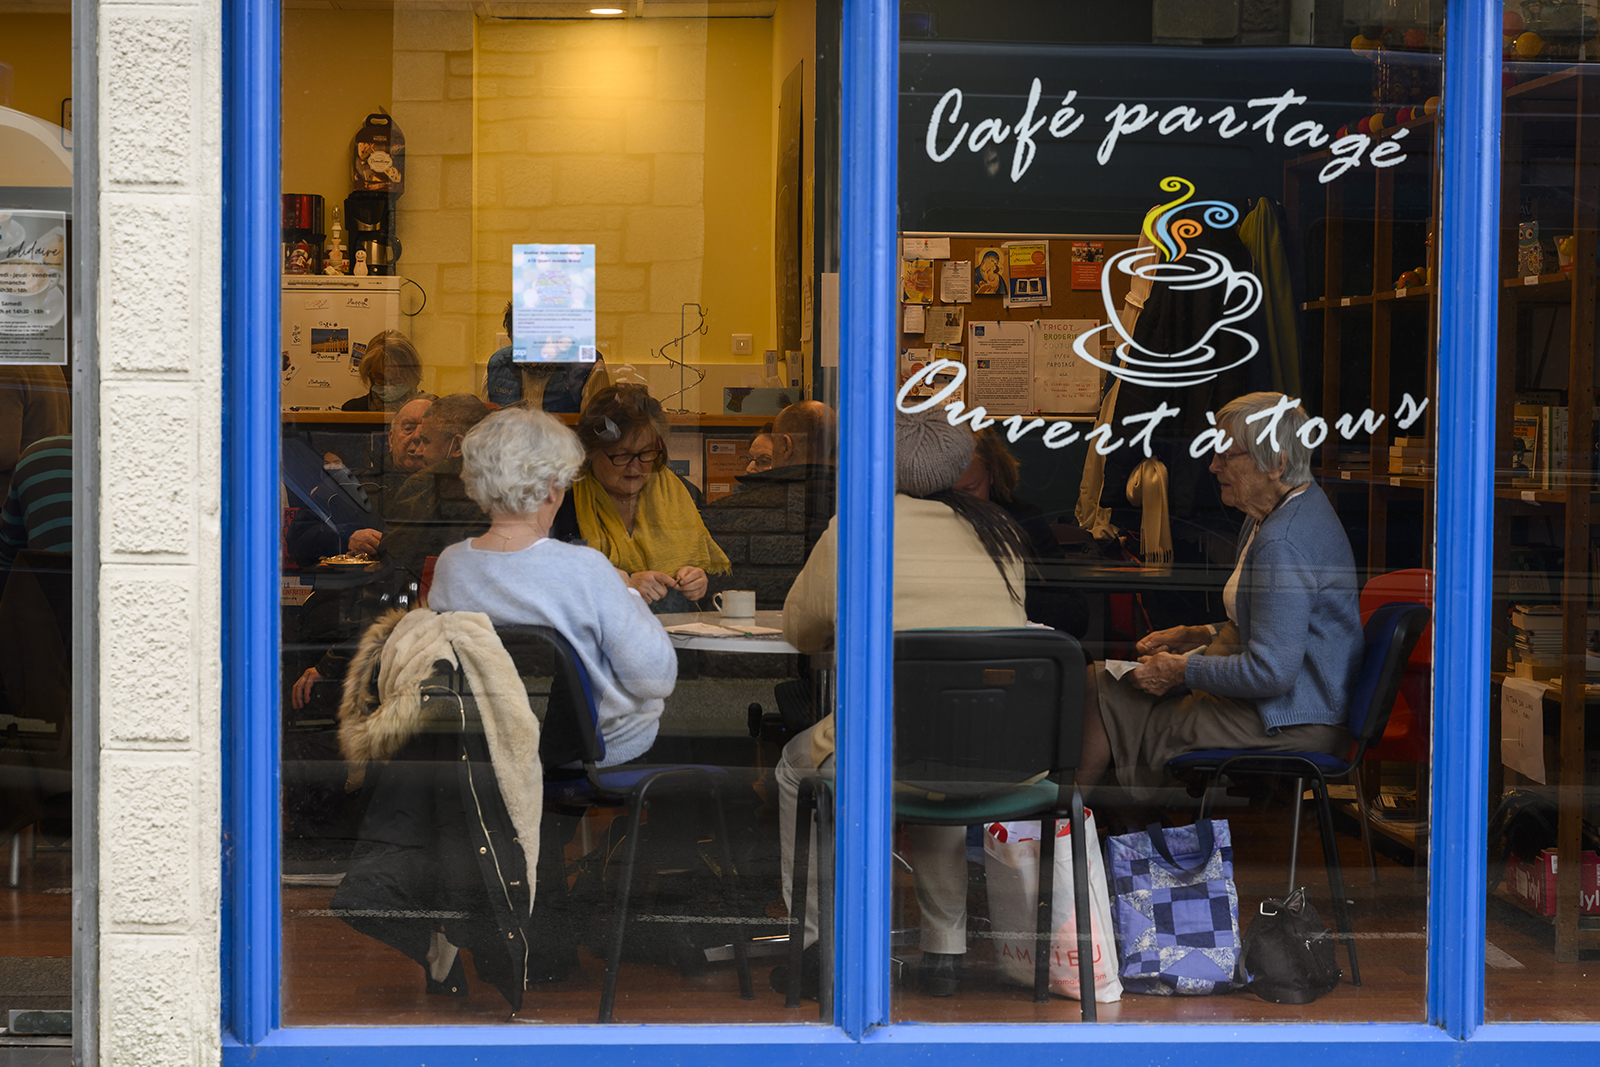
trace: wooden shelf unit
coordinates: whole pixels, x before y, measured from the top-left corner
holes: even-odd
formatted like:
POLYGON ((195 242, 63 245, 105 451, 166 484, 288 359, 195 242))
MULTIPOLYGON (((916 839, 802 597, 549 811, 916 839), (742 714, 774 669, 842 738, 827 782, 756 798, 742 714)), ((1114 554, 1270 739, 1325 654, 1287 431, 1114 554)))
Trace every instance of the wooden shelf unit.
MULTIPOLYGON (((1564 568, 1559 574, 1564 677, 1585 677, 1590 548, 1595 479, 1588 466, 1594 440, 1596 268, 1597 233, 1600 217, 1600 72, 1577 66, 1511 87, 1504 96, 1500 255, 1502 286, 1499 313, 1496 498, 1517 504, 1497 503, 1494 618, 1502 656, 1511 598, 1501 577, 1508 569, 1510 523, 1520 503, 1556 512, 1560 519, 1564 568), (1521 317, 1533 303, 1570 305, 1570 330, 1566 386, 1569 428, 1569 479, 1565 488, 1537 489, 1511 484, 1509 477, 1521 317), (1525 172, 1524 147, 1530 141, 1564 144, 1569 135, 1572 154, 1572 234, 1576 242, 1570 271, 1518 277, 1518 223, 1521 190, 1533 183, 1525 172), (1564 131, 1552 142, 1551 131, 1564 131)), ((1553 919, 1556 960, 1575 963, 1580 949, 1600 948, 1600 924, 1580 920, 1578 892, 1580 832, 1583 812, 1586 690, 1579 684, 1559 688, 1557 799, 1560 811, 1557 830, 1557 910, 1553 919)), ((1497 804, 1502 776, 1497 711, 1491 717, 1491 796, 1497 804)), ((1540 156, 1540 173, 1549 176, 1556 164, 1540 156)), ((1547 177, 1538 188, 1550 189, 1547 177)))

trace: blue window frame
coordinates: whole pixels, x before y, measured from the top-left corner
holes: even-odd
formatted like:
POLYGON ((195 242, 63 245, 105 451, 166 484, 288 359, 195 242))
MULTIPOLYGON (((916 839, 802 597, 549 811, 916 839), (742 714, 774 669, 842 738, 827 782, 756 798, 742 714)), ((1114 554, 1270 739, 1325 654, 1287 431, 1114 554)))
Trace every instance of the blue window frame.
POLYGON ((1498 181, 1501 5, 1493 0, 1449 0, 1441 248, 1438 528, 1436 641, 1454 653, 1437 661, 1436 702, 1451 714, 1434 739, 1434 872, 1449 872, 1430 886, 1428 1022, 1419 1024, 1192 1026, 887 1025, 890 834, 890 558, 893 481, 891 425, 895 292, 897 4, 883 0, 844 0, 842 66, 842 369, 846 396, 882 397, 881 403, 843 405, 840 480, 839 694, 857 713, 841 721, 840 791, 863 802, 842 813, 839 836, 836 1027, 561 1027, 285 1029, 280 1027, 277 838, 277 435, 275 313, 279 167, 279 5, 277 0, 229 0, 225 7, 225 269, 224 642, 225 690, 224 1059, 233 1064, 370 1063, 480 1064, 558 1049, 564 1063, 870 1063, 1060 1062, 1076 1043, 1104 1063, 1167 1062, 1180 1047, 1188 1060, 1271 1065, 1291 1056, 1299 1063, 1489 1064, 1532 1055, 1547 1064, 1591 1064, 1600 1053, 1600 1025, 1483 1024, 1485 837, 1498 181))

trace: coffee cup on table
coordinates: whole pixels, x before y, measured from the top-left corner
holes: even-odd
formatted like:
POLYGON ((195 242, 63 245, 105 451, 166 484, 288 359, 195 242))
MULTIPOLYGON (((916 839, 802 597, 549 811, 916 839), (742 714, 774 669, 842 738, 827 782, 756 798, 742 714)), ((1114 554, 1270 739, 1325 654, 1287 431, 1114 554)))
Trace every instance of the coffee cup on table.
POLYGON ((724 622, 729 623, 746 624, 754 622, 756 598, 754 590, 734 590, 717 593, 712 599, 714 607, 719 611, 724 622))

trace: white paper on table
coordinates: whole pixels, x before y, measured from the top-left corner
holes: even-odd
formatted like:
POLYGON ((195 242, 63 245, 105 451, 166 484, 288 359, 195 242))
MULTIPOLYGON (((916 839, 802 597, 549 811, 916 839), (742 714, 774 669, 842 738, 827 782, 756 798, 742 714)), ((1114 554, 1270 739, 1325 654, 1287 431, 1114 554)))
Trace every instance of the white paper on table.
POLYGON ((972 299, 972 263, 968 260, 948 260, 939 264, 939 299, 946 303, 970 303, 972 299))
POLYGON ((1103 662, 1107 670, 1115 679, 1120 680, 1126 675, 1141 665, 1136 661, 1118 660, 1108 659, 1103 662))
POLYGON ((903 332, 907 334, 923 334, 925 330, 925 309, 923 305, 917 304, 907 304, 904 308, 904 315, 903 332))
POLYGON ((908 238, 903 238, 903 259, 948 259, 950 255, 950 241, 949 237, 937 238, 908 238))
POLYGON ((747 636, 761 636, 780 635, 782 630, 752 625, 742 627, 696 622, 676 625, 666 628, 669 634, 689 636, 722 637, 747 636))
POLYGON ((1520 678, 1506 678, 1502 684, 1501 697, 1502 729, 1502 761, 1504 765, 1541 784, 1546 784, 1543 736, 1543 696, 1548 687, 1546 683, 1520 678))
POLYGON ((1034 409, 1046 412, 1075 414, 1097 412, 1100 406, 1102 371, 1078 356, 1072 347, 1078 336, 1100 326, 1098 319, 1070 320, 1039 319, 1034 322, 1034 409))
POLYGON ((1033 332, 1031 323, 1010 321, 975 322, 969 322, 968 377, 969 404, 984 406, 989 414, 1022 414, 1033 410, 1032 342, 1033 332))

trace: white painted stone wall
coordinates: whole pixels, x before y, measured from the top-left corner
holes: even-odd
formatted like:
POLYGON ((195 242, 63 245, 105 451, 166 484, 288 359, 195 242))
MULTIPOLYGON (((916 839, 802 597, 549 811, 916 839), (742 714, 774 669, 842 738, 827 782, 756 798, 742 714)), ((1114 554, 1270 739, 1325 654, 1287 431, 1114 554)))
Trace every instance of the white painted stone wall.
POLYGON ((219 1063, 220 525, 221 286, 219 261, 221 190, 221 7, 213 0, 105 3, 99 9, 99 121, 101 244, 99 295, 101 514, 100 543, 100 1064, 121 1067, 192 1066, 219 1063))

